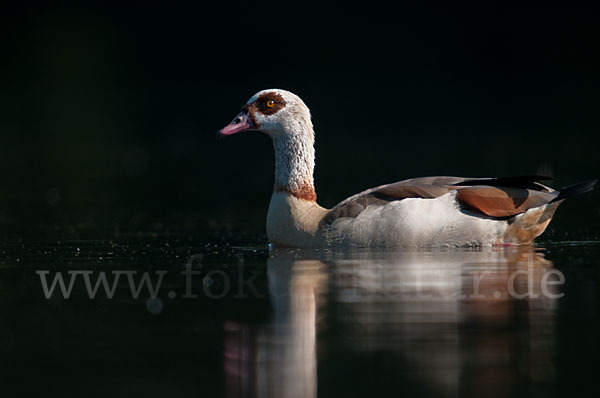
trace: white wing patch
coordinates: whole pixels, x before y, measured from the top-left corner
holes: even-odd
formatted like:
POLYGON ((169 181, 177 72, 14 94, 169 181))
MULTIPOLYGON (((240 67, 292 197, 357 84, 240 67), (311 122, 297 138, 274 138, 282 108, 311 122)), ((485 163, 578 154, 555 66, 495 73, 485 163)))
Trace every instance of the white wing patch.
POLYGON ((370 205, 355 218, 343 217, 334 221, 329 229, 328 234, 332 242, 355 246, 398 246, 413 247, 436 246, 489 246, 497 243, 507 227, 507 223, 489 218, 471 215, 459 208, 456 199, 456 191, 452 191, 434 199, 409 198, 382 205, 370 205))

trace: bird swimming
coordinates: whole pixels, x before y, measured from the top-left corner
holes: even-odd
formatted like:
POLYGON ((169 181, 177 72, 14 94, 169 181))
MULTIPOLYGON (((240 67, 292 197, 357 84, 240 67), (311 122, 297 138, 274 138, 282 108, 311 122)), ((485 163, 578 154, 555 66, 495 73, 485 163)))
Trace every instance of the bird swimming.
POLYGON ((253 130, 260 131, 272 137, 275 153, 275 172, 274 187, 267 215, 267 237, 273 245, 287 247, 426 247, 516 245, 531 244, 548 226, 556 209, 566 198, 591 191, 597 180, 583 182, 555 190, 541 183, 549 178, 538 176, 527 176, 500 178, 428 177, 409 179, 369 189, 347 199, 330 209, 318 206, 313 177, 315 161, 314 141, 315 137, 309 109, 297 95, 281 89, 266 89, 253 95, 232 122, 218 132, 218 138, 253 130))

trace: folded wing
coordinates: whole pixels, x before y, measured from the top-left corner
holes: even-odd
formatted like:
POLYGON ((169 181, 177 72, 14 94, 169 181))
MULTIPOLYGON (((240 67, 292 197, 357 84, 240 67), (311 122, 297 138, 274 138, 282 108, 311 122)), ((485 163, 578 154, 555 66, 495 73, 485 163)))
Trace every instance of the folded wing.
POLYGON ((508 218, 525 212, 529 209, 549 203, 558 197, 559 192, 545 186, 539 182, 549 178, 540 176, 525 176, 521 177, 495 178, 428 177, 406 180, 370 189, 349 198, 335 206, 322 222, 329 224, 342 217, 356 217, 369 206, 381 206, 391 202, 410 198, 433 199, 452 191, 457 191, 457 200, 459 206, 484 216, 500 218, 508 218))

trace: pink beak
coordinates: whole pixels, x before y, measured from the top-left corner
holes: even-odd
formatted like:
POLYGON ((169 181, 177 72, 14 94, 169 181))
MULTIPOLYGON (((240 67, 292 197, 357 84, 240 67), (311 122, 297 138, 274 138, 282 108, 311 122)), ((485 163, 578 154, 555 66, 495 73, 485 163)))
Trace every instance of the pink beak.
POLYGON ((254 129, 256 128, 253 123, 247 110, 243 110, 234 118, 232 122, 217 132, 217 138, 221 138, 241 132, 254 129))

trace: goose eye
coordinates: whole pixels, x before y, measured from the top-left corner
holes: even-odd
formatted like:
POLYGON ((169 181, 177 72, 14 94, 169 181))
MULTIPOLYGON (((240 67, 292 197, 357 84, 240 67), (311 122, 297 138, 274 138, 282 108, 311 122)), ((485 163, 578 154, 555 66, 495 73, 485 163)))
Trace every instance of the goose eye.
POLYGON ((269 102, 268 100, 266 104, 268 106, 266 107, 273 108, 275 104, 273 100, 269 100, 269 102))

